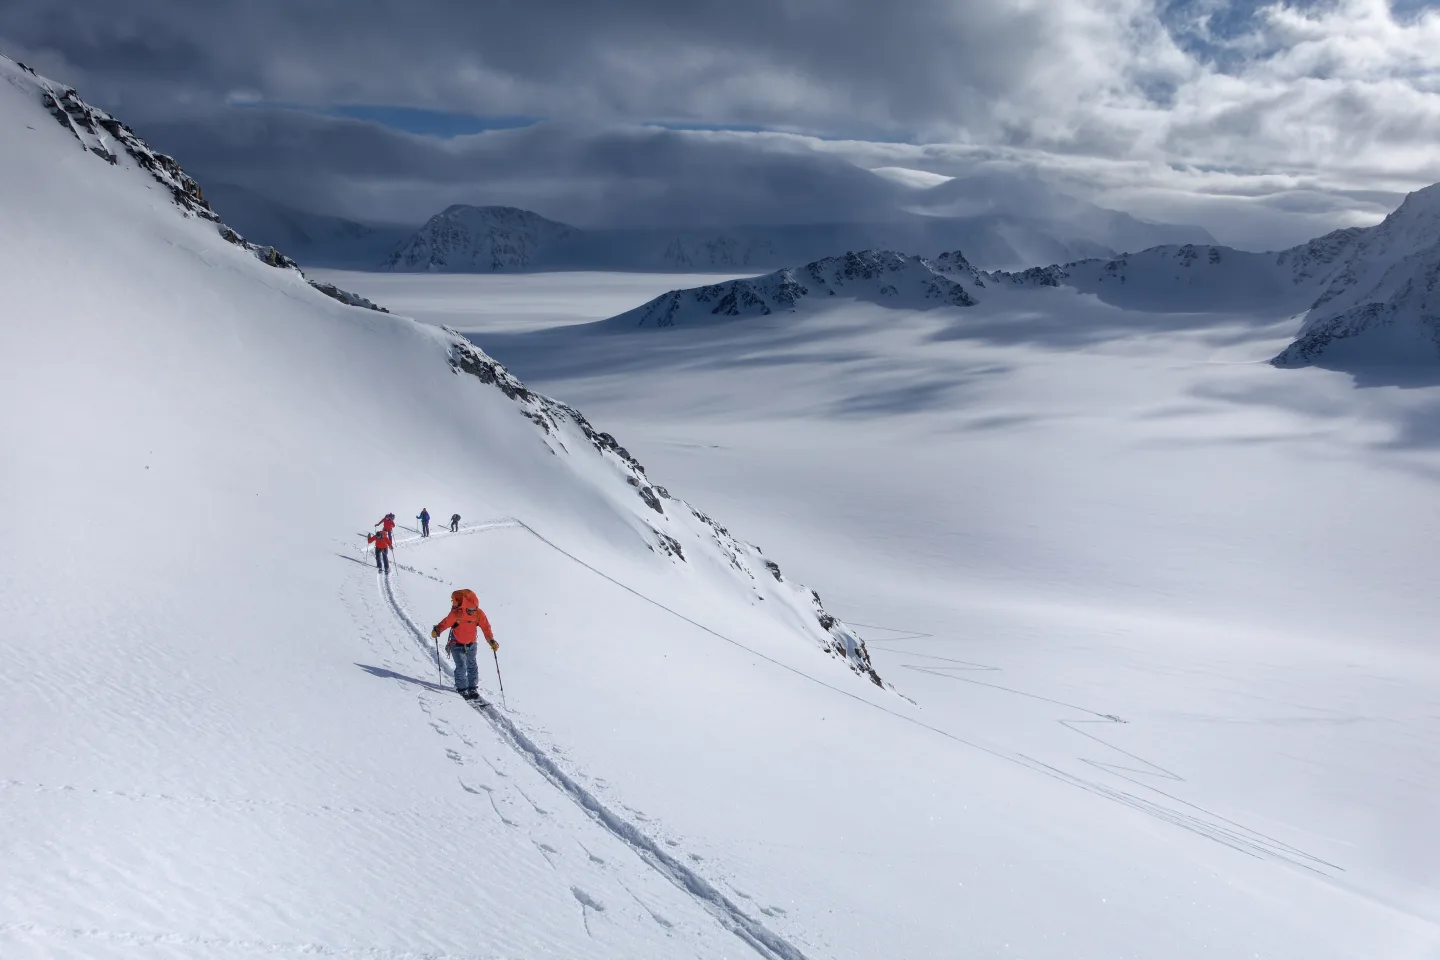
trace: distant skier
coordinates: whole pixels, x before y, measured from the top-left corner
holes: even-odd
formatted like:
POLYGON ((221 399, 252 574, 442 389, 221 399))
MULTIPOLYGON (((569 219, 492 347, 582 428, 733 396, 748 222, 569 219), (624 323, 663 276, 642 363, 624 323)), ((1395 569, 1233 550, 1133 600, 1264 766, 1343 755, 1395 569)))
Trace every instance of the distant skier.
POLYGON ((390 571, 390 551, 392 544, 391 534, 384 529, 376 533, 367 534, 367 542, 373 544, 376 558, 377 572, 383 571, 387 576, 390 571))
POLYGON ((457 513, 452 515, 449 526, 450 532, 454 533, 458 532, 459 524, 461 519, 460 515, 457 513))
POLYGON ((387 513, 381 520, 376 522, 375 526, 382 527, 383 531, 393 539, 393 532, 396 525, 394 513, 387 513))
POLYGON ((436 638, 446 629, 450 630, 446 648, 454 663, 455 690, 468 700, 478 700, 478 676, 476 660, 477 628, 484 635, 492 651, 498 650, 498 643, 494 638, 491 626, 484 612, 480 609, 477 596, 471 589, 460 589, 452 593, 452 608, 448 616, 432 628, 431 637, 436 638))
POLYGON ((429 526, 430 516, 427 508, 422 508, 421 514, 417 515, 416 519, 420 520, 422 528, 422 537, 429 537, 429 526))

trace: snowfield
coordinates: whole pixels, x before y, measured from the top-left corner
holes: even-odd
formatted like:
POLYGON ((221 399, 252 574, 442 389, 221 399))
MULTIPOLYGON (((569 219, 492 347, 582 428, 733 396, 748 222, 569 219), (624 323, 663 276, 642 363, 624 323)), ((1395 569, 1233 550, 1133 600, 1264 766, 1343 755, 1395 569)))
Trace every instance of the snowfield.
POLYGON ((1150 312, 1071 288, 988 283, 973 305, 886 304, 844 290, 787 311, 665 327, 568 322, 598 313, 579 280, 570 303, 544 274, 504 279, 514 314, 467 302, 488 278, 326 276, 395 314, 347 305, 206 217, 125 150, 47 113, 45 82, 0 59, 0 348, 6 357, 0 481, 10 516, 0 560, 0 957, 439 958, 1262 958, 1432 960, 1440 955, 1440 736, 1436 623, 1440 390, 1358 386, 1347 374, 1269 366, 1297 329, 1291 304, 1150 312), (497 632, 505 690, 482 658, 483 709, 456 698, 428 633, 457 587, 475 588, 497 632), (389 509, 404 526, 390 577, 378 576, 360 534, 389 509), (425 505, 437 533, 422 540, 410 519, 425 505))

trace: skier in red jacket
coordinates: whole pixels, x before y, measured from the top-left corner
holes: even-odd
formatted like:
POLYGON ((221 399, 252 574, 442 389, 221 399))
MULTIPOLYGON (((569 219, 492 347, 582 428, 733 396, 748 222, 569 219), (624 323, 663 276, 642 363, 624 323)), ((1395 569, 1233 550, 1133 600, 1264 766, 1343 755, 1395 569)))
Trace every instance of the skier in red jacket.
POLYGON ((494 638, 491 626, 484 612, 480 609, 477 596, 471 589, 462 589, 452 592, 452 608, 448 616, 432 629, 431 638, 437 638, 446 628, 451 631, 446 647, 454 662, 455 689, 467 700, 478 699, 478 674, 476 661, 477 631, 482 632, 492 651, 498 650, 498 643, 494 638))
POLYGON ((367 535, 367 542, 373 544, 376 558, 377 572, 382 570, 387 575, 390 571, 390 551, 392 544, 392 537, 388 531, 383 530, 377 533, 367 535))

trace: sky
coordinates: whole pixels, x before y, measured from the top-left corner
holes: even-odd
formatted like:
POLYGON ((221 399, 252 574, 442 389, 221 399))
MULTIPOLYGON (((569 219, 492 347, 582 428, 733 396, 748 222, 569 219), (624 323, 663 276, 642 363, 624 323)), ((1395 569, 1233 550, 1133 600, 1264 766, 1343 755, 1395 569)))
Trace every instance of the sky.
POLYGON ((905 202, 904 181, 981 174, 998 183, 1012 173, 1019 191, 1037 175, 1065 192, 1147 218, 1202 224, 1224 242, 1255 248, 1283 246, 1340 226, 1376 222, 1408 191, 1440 180, 1440 2, 1343 0, 1270 4, 1224 0, 911 0, 895 5, 866 0, 365 0, 186 2, 177 0, 2 0, 0 50, 77 87, 201 177, 228 180, 306 209, 375 221, 418 222, 451 202, 508 203, 581 224, 872 218, 905 202))

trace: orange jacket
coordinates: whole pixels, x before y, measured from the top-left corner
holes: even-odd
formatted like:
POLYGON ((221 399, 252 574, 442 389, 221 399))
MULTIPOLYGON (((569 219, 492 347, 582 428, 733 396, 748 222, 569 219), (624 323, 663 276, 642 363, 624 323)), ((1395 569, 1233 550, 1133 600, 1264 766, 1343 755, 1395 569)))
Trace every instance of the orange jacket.
POLYGON ((374 544, 376 550, 388 550, 392 545, 391 538, 388 532, 382 530, 381 532, 367 535, 367 542, 374 544))
POLYGON ((484 612, 479 608, 478 599, 472 590, 464 589, 452 592, 452 609, 447 617, 434 627, 438 633, 453 628, 455 643, 462 645, 474 644, 477 639, 477 627, 489 642, 494 640, 491 626, 484 612))
POLYGON ((385 533, 390 533, 396 525, 395 522, 391 516, 388 515, 375 525, 377 526, 382 526, 385 533))

